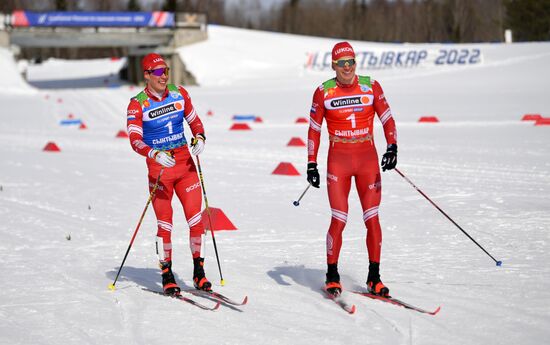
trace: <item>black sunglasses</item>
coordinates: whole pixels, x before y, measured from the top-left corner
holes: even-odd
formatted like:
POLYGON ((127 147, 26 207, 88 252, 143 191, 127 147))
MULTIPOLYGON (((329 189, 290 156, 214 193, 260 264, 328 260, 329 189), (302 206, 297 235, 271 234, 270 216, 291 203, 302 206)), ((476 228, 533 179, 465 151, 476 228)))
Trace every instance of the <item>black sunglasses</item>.
POLYGON ((332 61, 339 67, 351 66, 355 65, 355 59, 340 59, 342 60, 332 61))

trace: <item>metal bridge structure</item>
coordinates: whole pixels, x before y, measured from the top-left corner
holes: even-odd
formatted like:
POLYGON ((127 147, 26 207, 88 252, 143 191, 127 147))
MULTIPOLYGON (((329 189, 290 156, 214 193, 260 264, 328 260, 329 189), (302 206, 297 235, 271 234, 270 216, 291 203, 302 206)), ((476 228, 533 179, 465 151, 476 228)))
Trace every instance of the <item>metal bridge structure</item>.
POLYGON ((15 11, 10 14, 0 14, 0 46, 8 47, 33 48, 47 47, 60 48, 83 48, 122 47, 127 48, 128 54, 127 78, 129 82, 138 84, 143 82, 143 74, 140 63, 143 56, 151 52, 155 52, 164 56, 169 62, 171 68, 170 81, 176 84, 193 84, 194 80, 187 71, 176 50, 179 47, 207 39, 206 15, 193 13, 148 12, 43 12, 15 11))

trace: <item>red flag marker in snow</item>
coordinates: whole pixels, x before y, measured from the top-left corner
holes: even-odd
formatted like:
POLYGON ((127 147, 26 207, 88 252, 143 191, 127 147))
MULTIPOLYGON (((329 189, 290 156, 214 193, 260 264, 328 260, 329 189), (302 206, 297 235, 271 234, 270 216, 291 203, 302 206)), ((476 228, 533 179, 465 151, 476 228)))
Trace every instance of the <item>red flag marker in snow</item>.
POLYGON ((439 122, 439 119, 435 116, 423 116, 419 118, 418 122, 427 123, 435 123, 439 122))
POLYGON ((292 146, 305 147, 306 145, 304 141, 300 138, 298 137, 294 137, 290 139, 290 140, 287 144, 287 146, 292 146))
POLYGON ((87 127, 82 121, 79 127, 79 129, 83 130, 88 128, 87 127))
POLYGON ((69 119, 73 119, 74 117, 75 116, 71 113, 69 113, 68 116, 69 119))
POLYGON ((202 218, 204 225, 207 230, 219 231, 224 230, 238 230, 235 226, 228 218, 222 210, 218 208, 209 207, 210 217, 209 217, 206 208, 202 212, 202 218), (211 226, 210 222, 211 218, 213 225, 211 226))
POLYGON ((308 123, 308 120, 307 119, 303 117, 300 117, 296 119, 295 123, 299 124, 302 123, 308 123))
POLYGON ((291 163, 285 162, 281 162, 275 169, 271 174, 278 175, 299 176, 300 174, 297 170, 291 163))
POLYGON ((255 123, 263 123, 263 121, 262 117, 256 116, 254 120, 255 123))
POLYGON ((116 136, 118 138, 128 138, 128 136, 127 132, 123 130, 119 130, 119 131, 116 136))
POLYGON ((251 130, 251 127, 246 123, 234 123, 230 128, 230 130, 251 130))
POLYGON ((521 121, 535 121, 542 118, 543 117, 539 114, 526 114, 522 117, 521 121))
POLYGON ((207 112, 207 116, 213 116, 214 115, 212 110, 208 110, 207 112))
POLYGON ((43 151, 52 152, 58 152, 62 151, 60 149, 55 142, 48 142, 43 149, 43 151))

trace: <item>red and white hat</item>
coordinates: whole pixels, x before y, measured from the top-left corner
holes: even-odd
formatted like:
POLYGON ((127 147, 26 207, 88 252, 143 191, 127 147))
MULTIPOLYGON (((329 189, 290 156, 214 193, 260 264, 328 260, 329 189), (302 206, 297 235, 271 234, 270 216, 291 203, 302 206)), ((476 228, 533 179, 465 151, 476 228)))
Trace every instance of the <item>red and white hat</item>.
POLYGON ((354 58, 355 58, 355 54, 353 48, 348 42, 344 41, 338 43, 333 47, 332 52, 332 61, 336 61, 345 57, 354 58))
POLYGON ((142 61, 142 67, 143 71, 150 70, 157 66, 162 65, 166 66, 166 64, 162 56, 158 54, 154 53, 150 53, 145 56, 142 61))

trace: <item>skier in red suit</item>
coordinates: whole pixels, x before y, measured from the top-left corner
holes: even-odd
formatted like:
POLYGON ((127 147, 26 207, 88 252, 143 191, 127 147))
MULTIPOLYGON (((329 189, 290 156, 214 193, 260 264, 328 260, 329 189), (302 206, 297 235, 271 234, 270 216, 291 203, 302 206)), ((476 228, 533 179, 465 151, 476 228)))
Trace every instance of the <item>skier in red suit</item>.
POLYGON ((187 122, 195 139, 190 153, 198 155, 203 151, 205 144, 204 127, 195 110, 188 93, 183 87, 168 84, 169 68, 159 54, 147 54, 142 61, 142 67, 146 84, 145 89, 132 98, 127 109, 127 128, 131 145, 136 152, 145 157, 148 170, 149 187, 152 191, 162 168, 163 172, 160 178, 158 187, 152 202, 157 220, 157 236, 156 247, 162 273, 163 290, 167 294, 180 294, 180 289, 175 280, 172 270, 172 247, 171 236, 173 228, 172 218, 173 212, 171 203, 174 192, 180 201, 189 227, 189 243, 194 263, 193 280, 196 289, 211 291, 211 284, 205 276, 204 270, 203 243, 205 230, 201 217, 202 196, 200 183, 195 165, 191 157, 184 131, 183 121, 187 122))
POLYGON ((356 67, 354 50, 348 42, 340 42, 332 49, 332 67, 337 76, 326 81, 315 90, 310 115, 310 124, 308 132, 308 157, 307 180, 314 187, 319 188, 320 182, 317 161, 322 122, 326 120, 330 142, 327 163, 327 187, 332 216, 326 240, 327 260, 326 291, 333 295, 339 295, 342 290, 337 266, 342 242, 342 233, 347 222, 348 208, 348 197, 353 176, 363 211, 363 219, 367 229, 366 242, 369 258, 369 270, 367 280, 367 288, 373 293, 384 296, 389 296, 389 289, 382 283, 379 272, 381 252, 382 234, 378 214, 378 209, 381 199, 381 179, 377 152, 373 140, 373 121, 376 113, 382 123, 388 150, 384 153, 381 163, 383 171, 395 168, 397 160, 397 139, 395 121, 380 84, 375 80, 367 76, 359 76, 355 74, 356 67))

